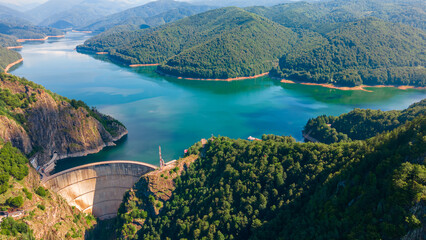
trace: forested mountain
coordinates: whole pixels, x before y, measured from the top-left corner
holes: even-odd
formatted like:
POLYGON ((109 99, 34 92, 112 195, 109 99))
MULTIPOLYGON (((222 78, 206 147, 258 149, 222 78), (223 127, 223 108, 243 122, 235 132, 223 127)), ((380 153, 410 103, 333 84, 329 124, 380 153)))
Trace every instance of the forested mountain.
POLYGON ((369 17, 375 17, 387 21, 397 23, 401 23, 426 30, 426 24, 424 20, 426 17, 426 3, 421 0, 394 0, 390 1, 372 0, 333 0, 331 1, 325 1, 309 2, 303 1, 284 4, 268 7, 261 7, 257 6, 244 8, 248 11, 261 15, 290 28, 301 28, 320 31, 328 25, 335 23, 350 22, 369 17))
POLYGON ((426 32, 404 25, 385 22, 372 18, 369 18, 348 23, 340 24, 332 30, 323 35, 324 39, 309 49, 302 45, 283 55, 279 63, 279 70, 273 73, 277 76, 304 81, 323 83, 332 83, 341 85, 352 86, 363 84, 373 85, 384 84, 426 86, 426 56, 424 52, 426 45, 426 32))
POLYGON ((47 35, 59 35, 63 33, 54 29, 36 26, 35 26, 30 22, 31 18, 23 13, 16 11, 6 7, 0 5, 0 35, 2 46, 4 46, 5 41, 9 41, 8 47, 9 46, 13 46, 10 42, 5 35, 11 35, 17 38, 43 38, 47 35))
MULTIPOLYGON (((230 6, 243 7, 252 6, 256 6, 260 5, 265 6, 270 6, 282 3, 290 2, 293 0, 261 0, 263 1, 255 0, 188 0, 188 2, 199 4, 207 4, 213 6, 227 7, 230 6)), ((305 0, 308 1, 316 1, 314 0, 305 0)))
POLYGON ((8 65, 20 59, 21 59, 21 55, 17 52, 6 48, 1 46, 1 35, 0 37, 0 73, 4 73, 3 72, 8 65))
MULTIPOLYGON (((341 141, 354 140, 364 140, 375 136, 380 133, 393 130, 418 116, 426 116, 426 98, 421 101, 411 105, 407 109, 400 111, 396 110, 390 111, 386 111, 366 109, 355 109, 349 113, 343 114, 337 117, 324 115, 313 119, 310 119, 304 128, 303 134, 309 138, 327 144, 341 141)), ((305 138, 305 142, 310 139, 305 138)))
POLYGON ((81 30, 100 31, 104 31, 118 25, 140 25, 144 24, 152 27, 157 26, 183 18, 192 15, 212 9, 214 7, 193 5, 185 2, 180 2, 172 0, 160 0, 152 2, 133 8, 114 14, 104 17, 89 25, 81 28, 81 30))
POLYGON ((8 47, 17 46, 21 45, 17 42, 17 38, 13 36, 2 34, 0 32, 0 47, 8 47))
POLYGON ((137 26, 120 31, 121 27, 117 27, 111 32, 105 33, 88 40, 77 49, 109 53, 111 58, 126 64, 160 64, 157 70, 167 74, 190 78, 217 78, 221 79, 256 75, 269 71, 272 76, 294 80, 350 86, 365 84, 370 85, 380 84, 426 86, 426 57, 424 53, 426 33, 422 29, 422 18, 426 17, 421 2, 396 0, 386 4, 379 1, 346 0, 348 1, 328 1, 312 3, 301 2, 284 4, 271 7, 251 7, 244 9, 255 14, 236 8, 227 8, 214 10, 189 17, 163 26, 148 30, 139 30, 137 26), (280 24, 265 20, 260 15, 280 24), (242 19, 237 25, 235 19, 242 19), (409 24, 418 28, 410 27, 404 24, 409 24))
POLYGON ((0 34, 11 35, 17 38, 22 39, 42 39, 46 37, 47 36, 52 36, 63 35, 64 33, 60 30, 53 28, 35 26, 30 24, 23 24, 13 23, 6 21, 0 20, 0 34))
POLYGON ((25 12, 28 15, 35 19, 34 23, 38 24, 39 23, 43 20, 55 13, 62 12, 70 9, 74 6, 84 1, 82 0, 69 1, 67 0, 50 0, 36 7, 35 8, 25 12))
POLYGON ((186 18, 157 28, 114 34, 104 34, 86 41, 83 46, 78 46, 77 50, 87 50, 109 52, 111 57, 127 64, 138 64, 163 63, 158 70, 170 74, 188 77, 213 78, 226 78, 244 76, 250 76, 266 72, 276 63, 278 59, 296 39, 296 34, 287 28, 261 17, 238 8, 231 7, 213 10, 186 18))
POLYGON ((7 7, 0 4, 0 20, 3 21, 7 21, 12 23, 21 24, 29 24, 28 20, 28 16, 26 16, 22 13, 20 12, 7 7))
POLYGON ((268 135, 263 136, 261 141, 234 140, 225 137, 211 138, 206 145, 197 144, 188 150, 188 154, 198 154, 198 159, 193 163, 174 180, 176 187, 169 201, 163 202, 157 195, 147 192, 143 184, 136 184, 136 191, 130 191, 121 208, 130 210, 117 223, 120 236, 127 239, 321 239, 398 239, 410 233, 413 239, 421 239, 424 222, 425 181, 426 121, 425 115, 421 115, 389 133, 385 133, 365 141, 344 142, 328 145, 320 143, 297 143, 293 138, 268 135), (161 208, 155 215, 149 210, 161 208))

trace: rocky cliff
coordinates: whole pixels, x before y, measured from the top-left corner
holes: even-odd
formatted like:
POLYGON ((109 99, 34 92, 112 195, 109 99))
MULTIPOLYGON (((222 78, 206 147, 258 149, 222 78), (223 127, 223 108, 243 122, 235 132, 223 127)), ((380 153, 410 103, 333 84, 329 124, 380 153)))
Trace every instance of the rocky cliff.
POLYGON ((0 138, 10 142, 30 157, 37 166, 45 165, 56 152, 58 159, 81 156, 98 152, 106 146, 111 146, 116 141, 128 133, 126 128, 119 122, 111 117, 104 115, 89 107, 81 101, 70 100, 53 93, 36 84, 25 79, 10 75, 0 74, 0 138))

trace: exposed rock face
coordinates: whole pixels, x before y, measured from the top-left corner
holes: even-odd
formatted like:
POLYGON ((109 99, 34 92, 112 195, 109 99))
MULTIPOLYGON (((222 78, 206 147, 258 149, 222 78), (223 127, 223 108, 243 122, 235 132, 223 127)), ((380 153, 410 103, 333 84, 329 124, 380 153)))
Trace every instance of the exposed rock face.
POLYGON ((24 122, 19 124, 16 119, 14 119, 9 116, 0 116, 0 137, 7 141, 11 141, 14 146, 18 148, 23 152, 27 154, 34 150, 36 161, 39 166, 45 164, 50 160, 54 153, 57 153, 59 159, 70 157, 83 156, 92 153, 98 152, 106 146, 114 145, 114 142, 127 134, 126 128, 121 124, 110 117, 106 116, 82 106, 73 106, 69 100, 53 94, 41 87, 14 76, 9 76, 1 75, 0 89, 8 89, 13 94, 20 94, 31 100, 29 106, 8 109, 15 114, 21 114, 24 118, 24 122), (102 119, 103 124, 96 119, 102 119))
POLYGON ((24 129, 13 120, 10 119, 5 116, 0 116, 0 136, 3 140, 12 142, 13 146, 14 146, 20 149, 25 152, 31 152, 32 150, 32 146, 31 141, 28 135, 24 129))
MULTIPOLYGON (((418 228, 412 230, 408 232, 405 236, 400 239, 402 240, 420 240, 425 239, 426 235, 426 228, 422 223, 422 226, 418 228)), ((420 201, 420 202, 413 206, 410 210, 411 213, 414 214, 417 218, 423 222, 426 215, 426 209, 424 201, 420 201)))

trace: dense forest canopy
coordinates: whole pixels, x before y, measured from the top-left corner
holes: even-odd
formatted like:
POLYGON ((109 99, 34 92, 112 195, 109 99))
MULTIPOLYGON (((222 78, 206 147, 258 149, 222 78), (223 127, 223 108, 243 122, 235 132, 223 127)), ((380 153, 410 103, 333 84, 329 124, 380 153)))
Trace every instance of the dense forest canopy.
POLYGON ((84 45, 77 47, 81 50, 108 51, 111 57, 127 64, 141 64, 164 63, 159 69, 165 73, 190 77, 215 78, 224 78, 242 76, 249 76, 269 71, 279 57, 295 40, 295 33, 288 29, 266 19, 238 8, 231 7, 214 10, 193 16, 153 29, 107 34, 103 34, 99 37, 87 40, 84 45))
POLYGON ((393 130, 418 116, 422 116, 426 115, 426 98, 421 101, 410 105, 407 109, 400 111, 396 110, 388 111, 365 109, 355 109, 349 113, 343 114, 337 117, 323 115, 309 120, 304 128, 303 133, 306 141, 313 138, 317 141, 328 144, 341 141, 354 140, 364 140, 375 136, 380 133, 393 130))
POLYGON ((342 24, 324 35, 325 40, 312 49, 306 51, 303 46, 287 53, 280 59, 279 68, 274 74, 281 77, 305 81, 323 83, 332 83, 351 86, 366 84, 370 85, 383 84, 426 86, 426 55, 424 54, 426 33, 421 30, 399 24, 388 23, 373 18, 369 18, 349 23, 342 24))
MULTIPOLYGON (((7 66, 12 63, 20 59, 21 57, 21 56, 18 52, 11 50, 8 49, 4 47, 0 46, 0 72, 3 72, 6 67, 7 66)), ((0 37, 0 42, 1 40, 1 35, 0 37)))
POLYGON ((28 175, 28 165, 27 167, 28 160, 18 149, 13 147, 10 142, 4 143, 2 139, 0 139, 0 194, 2 194, 9 189, 9 181, 11 177, 21 180, 28 175))
POLYGON ((163 208, 157 215, 139 211, 152 207, 158 202, 152 195, 147 198, 137 195, 127 199, 126 208, 132 209, 131 218, 118 222, 121 237, 131 239, 265 239, 399 239, 408 232, 421 226, 423 220, 421 207, 425 200, 425 150, 426 116, 420 115, 403 126, 365 141, 344 142, 328 145, 320 143, 298 143, 290 137, 264 135, 261 141, 234 140, 225 137, 211 138, 203 148, 199 143, 188 150, 188 154, 198 154, 199 158, 175 180, 176 186, 171 199, 165 203, 163 208), (143 222, 142 229, 135 228, 131 221, 143 222))
POLYGON ((394 0, 390 1, 374 0, 334 0, 330 1, 305 2, 303 1, 292 3, 282 4, 270 7, 261 7, 257 6, 245 8, 246 10, 268 18, 287 27, 294 28, 300 28, 320 31, 325 27, 338 23, 350 22, 370 17, 374 17, 386 21, 408 25, 425 30, 426 26, 424 19, 426 16, 426 5, 424 1, 418 0, 394 0))
POLYGON ((2 34, 0 34, 0 47, 8 47, 19 46, 19 43, 15 40, 17 40, 17 38, 13 36, 2 34))
POLYGON ((27 24, 13 23, 6 20, 0 20, 0 33, 2 34, 14 36, 14 37, 22 39, 41 39, 46 37, 47 36, 52 36, 63 35, 64 33, 60 30, 53 28, 44 27, 36 26, 29 24, 27 24))
POLYGON ((417 1, 394 1, 390 2, 351 0, 349 1, 328 1, 311 3, 301 2, 283 4, 270 7, 226 8, 214 10, 199 14, 153 29, 136 30, 129 28, 119 32, 120 26, 112 32, 102 34, 86 41, 84 45, 78 47, 80 51, 87 50, 102 52, 108 52, 111 58, 125 64, 146 64, 159 63, 158 71, 168 74, 192 78, 226 78, 250 76, 269 71, 272 76, 294 80, 350 86, 365 84, 370 85, 380 84, 426 86, 426 57, 423 50, 425 46, 424 17, 424 3, 417 1), (259 15, 274 21, 267 21, 259 15))

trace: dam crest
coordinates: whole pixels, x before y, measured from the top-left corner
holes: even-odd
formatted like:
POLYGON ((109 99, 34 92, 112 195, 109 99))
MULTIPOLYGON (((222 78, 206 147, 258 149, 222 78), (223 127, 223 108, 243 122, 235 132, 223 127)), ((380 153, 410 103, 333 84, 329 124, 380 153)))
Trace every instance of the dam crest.
POLYGON ((102 220, 115 217, 124 195, 126 191, 130 189, 140 178, 141 176, 158 168, 157 166, 141 162, 133 161, 117 160, 115 161, 108 161, 88 164, 69 169, 44 178, 42 180, 42 184, 61 195, 69 205, 74 206, 81 211, 85 213, 91 213, 96 217, 102 220))

